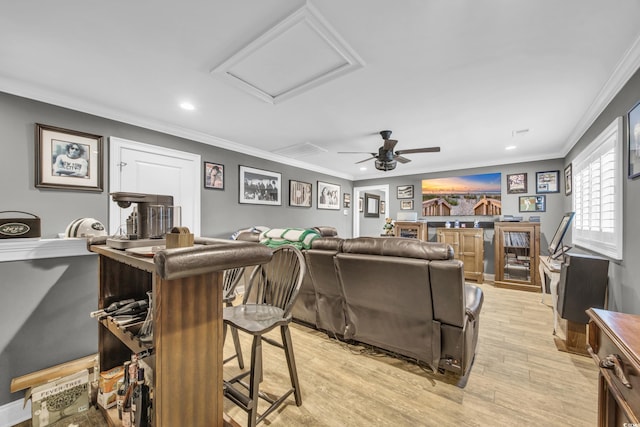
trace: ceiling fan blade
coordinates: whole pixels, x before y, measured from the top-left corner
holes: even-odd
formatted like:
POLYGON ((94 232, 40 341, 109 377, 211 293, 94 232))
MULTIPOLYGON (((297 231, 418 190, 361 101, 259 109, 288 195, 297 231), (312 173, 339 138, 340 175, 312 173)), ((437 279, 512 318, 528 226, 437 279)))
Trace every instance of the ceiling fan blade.
POLYGON ((403 150, 399 150, 395 153, 400 155, 403 154, 421 153, 436 152, 440 152, 440 147, 429 147, 425 148, 409 149, 403 150))
POLYGON ((365 162, 376 158, 376 156, 374 156, 369 158, 356 162, 355 164, 363 163, 365 162))
POLYGON ((384 142, 383 149, 389 151, 389 150, 393 150, 398 141, 396 140, 386 139, 388 140, 384 140, 384 142))
POLYGON ((396 154, 395 156, 394 154, 394 160, 398 161, 399 162, 404 164, 410 162, 411 160, 409 159, 396 154))
POLYGON ((345 151, 336 152, 339 154, 369 154, 375 157, 376 153, 367 152, 363 152, 345 151))

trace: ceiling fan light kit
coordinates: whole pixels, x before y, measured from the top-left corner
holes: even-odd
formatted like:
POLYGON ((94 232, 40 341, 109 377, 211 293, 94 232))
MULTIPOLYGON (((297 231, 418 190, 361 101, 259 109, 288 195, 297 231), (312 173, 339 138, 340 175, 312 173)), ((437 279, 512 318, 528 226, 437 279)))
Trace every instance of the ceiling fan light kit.
MULTIPOLYGON (((394 153, 394 149, 398 141, 390 139, 392 131, 388 130, 384 130, 379 132, 384 141, 383 146, 379 147, 378 153, 371 153, 372 157, 356 162, 356 164, 362 163, 371 160, 375 160, 375 167, 377 170, 386 171, 394 170, 399 162, 404 164, 412 161, 401 154, 425 153, 430 152, 439 152, 441 147, 431 147, 403 150, 399 150, 394 153)), ((345 154, 354 152, 339 152, 345 154)))

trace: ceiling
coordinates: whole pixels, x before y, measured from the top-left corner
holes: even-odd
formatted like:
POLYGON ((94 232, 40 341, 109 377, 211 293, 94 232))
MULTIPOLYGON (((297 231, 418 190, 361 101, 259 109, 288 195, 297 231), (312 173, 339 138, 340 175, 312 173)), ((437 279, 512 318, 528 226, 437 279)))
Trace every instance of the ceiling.
POLYGON ((19 95, 234 150, 349 179, 404 175, 563 157, 640 64, 640 0, 405 0, 392 2, 387 0, 231 0, 136 0, 64 0, 40 2, 4 1, 0 8, 0 91, 19 95), (391 129, 397 150, 441 146, 440 153, 407 154, 412 161, 389 172, 376 171, 372 161, 357 164, 383 145, 379 131, 391 129), (188 112, 178 105, 189 101, 196 109, 188 112), (341 151, 356 151, 362 154, 337 154, 341 151))

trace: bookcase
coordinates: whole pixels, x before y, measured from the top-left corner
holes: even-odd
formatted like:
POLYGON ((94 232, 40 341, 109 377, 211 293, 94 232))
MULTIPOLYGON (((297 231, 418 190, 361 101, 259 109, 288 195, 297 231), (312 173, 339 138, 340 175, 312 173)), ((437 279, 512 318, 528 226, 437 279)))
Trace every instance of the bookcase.
POLYGON ((464 264, 464 271, 465 279, 469 280, 473 280, 479 283, 483 283, 484 271, 484 230, 480 228, 450 228, 438 227, 436 230, 437 241, 449 244, 453 247, 454 253, 454 258, 461 260, 464 264))
POLYGON ((532 222, 495 222, 495 285, 499 287, 538 292, 542 291, 538 267, 539 257, 540 235, 540 223, 532 222))

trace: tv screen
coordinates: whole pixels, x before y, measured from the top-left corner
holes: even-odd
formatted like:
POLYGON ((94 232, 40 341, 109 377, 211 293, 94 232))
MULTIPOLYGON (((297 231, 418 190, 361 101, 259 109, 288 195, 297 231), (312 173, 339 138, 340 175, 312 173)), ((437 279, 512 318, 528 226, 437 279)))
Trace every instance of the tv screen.
POLYGON ((550 242, 548 247, 549 255, 553 255, 561 248, 562 240, 568 229, 575 213, 576 212, 570 212, 565 214, 561 220, 559 225, 553 237, 550 242))

